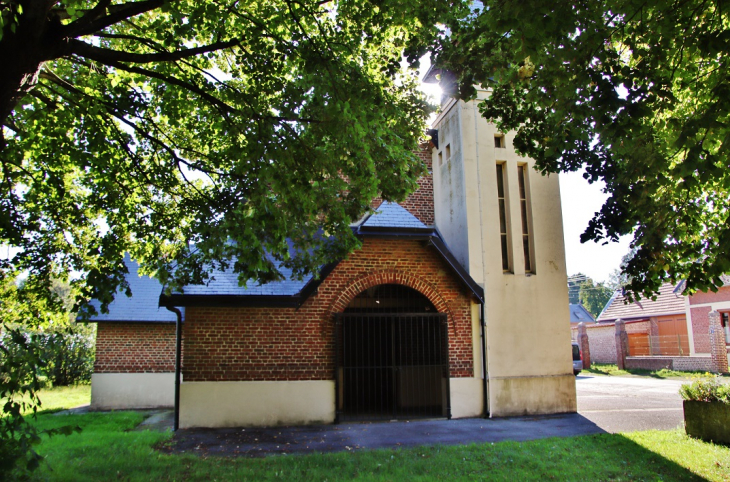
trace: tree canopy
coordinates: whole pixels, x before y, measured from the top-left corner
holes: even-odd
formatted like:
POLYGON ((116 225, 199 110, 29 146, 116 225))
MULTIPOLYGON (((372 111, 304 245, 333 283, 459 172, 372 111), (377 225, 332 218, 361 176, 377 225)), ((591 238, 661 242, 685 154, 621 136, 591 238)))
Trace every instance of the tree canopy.
POLYGON ((413 188, 422 168, 414 154, 429 109, 417 87, 417 73, 402 62, 404 56, 414 65, 439 32, 435 22, 449 7, 447 2, 276 0, 232 1, 13 0, 0 2, 0 65, 4 66, 0 84, 0 187, 0 242, 16 249, 13 258, 1 261, 3 269, 48 279, 71 272, 84 274, 89 294, 108 302, 117 284, 124 286, 124 252, 128 252, 150 272, 174 286, 204 279, 208 270, 233 266, 244 280, 277 280, 282 266, 301 276, 350 251, 357 243, 348 225, 364 213, 375 196, 398 200, 413 188))
POLYGON ((609 242, 631 233, 636 252, 624 269, 629 294, 651 296, 666 281, 685 279, 690 290, 714 289, 722 284, 719 275, 730 272, 730 224, 727 217, 730 198, 730 101, 730 3, 720 0, 605 0, 585 2, 558 2, 543 0, 508 2, 487 0, 472 13, 449 21, 451 35, 442 41, 436 57, 438 66, 455 74, 454 94, 466 99, 475 97, 475 85, 491 90, 491 95, 479 105, 483 114, 504 130, 516 130, 514 144, 519 153, 532 157, 543 174, 584 169, 588 181, 604 181, 609 198, 589 224, 581 241, 609 242))

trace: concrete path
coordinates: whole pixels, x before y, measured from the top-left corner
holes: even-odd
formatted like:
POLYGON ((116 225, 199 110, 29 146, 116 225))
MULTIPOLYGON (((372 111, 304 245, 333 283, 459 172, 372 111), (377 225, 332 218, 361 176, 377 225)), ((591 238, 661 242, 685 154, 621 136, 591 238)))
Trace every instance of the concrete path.
POLYGON ((674 429, 683 424, 682 400, 678 393, 681 385, 688 381, 659 379, 648 377, 628 377, 582 376, 576 378, 578 412, 604 430, 611 433, 652 429, 667 430, 674 429))

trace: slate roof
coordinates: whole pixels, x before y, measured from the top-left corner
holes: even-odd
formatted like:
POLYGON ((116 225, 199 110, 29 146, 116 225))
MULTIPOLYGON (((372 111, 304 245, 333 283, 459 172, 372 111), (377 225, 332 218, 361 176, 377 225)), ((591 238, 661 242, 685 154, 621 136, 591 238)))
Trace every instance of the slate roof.
POLYGON ((138 272, 139 265, 127 255, 124 260, 129 272, 126 278, 133 296, 128 298, 123 292, 117 292, 113 301, 108 308, 108 313, 101 313, 100 302, 92 299, 89 304, 96 309, 97 315, 91 317, 91 321, 98 322, 136 322, 159 323, 168 323, 176 321, 176 315, 163 307, 159 307, 159 297, 162 292, 162 286, 158 280, 145 276, 140 276, 138 272))
MULTIPOLYGON (((213 272, 206 284, 185 286, 182 292, 163 297, 165 302, 178 306, 192 306, 210 303, 222 306, 226 304, 253 306, 283 306, 283 302, 297 307, 335 267, 334 263, 321 268, 319 281, 310 276, 300 280, 292 279, 291 271, 280 266, 279 270, 285 276, 284 280, 262 284, 251 282, 245 287, 239 286, 237 274, 230 268, 224 271, 213 272)), ((374 213, 365 217, 353 227, 358 235, 405 235, 428 239, 437 251, 457 272, 479 299, 483 299, 483 289, 477 285, 458 263, 435 231, 424 224, 400 205, 385 201, 374 213)), ((109 313, 95 316, 91 321, 120 321, 175 322, 175 315, 164 308, 158 308, 163 288, 157 280, 138 276, 138 265, 126 258, 129 274, 127 278, 133 294, 131 299, 119 293, 109 308, 109 313)), ((99 303, 95 300, 90 303, 98 309, 99 303)))
POLYGON ((594 322, 595 320, 591 313, 581 304, 569 304, 570 318, 570 323, 590 322, 594 322))
POLYGON ((261 284, 252 281, 248 282, 246 287, 239 286, 238 278, 238 274, 234 273, 231 266, 227 270, 214 272, 209 280, 203 285, 188 285, 183 288, 184 295, 218 295, 249 296, 292 296, 297 295, 308 282, 312 280, 313 276, 307 277, 300 281, 292 278, 292 274, 291 270, 278 266, 279 270, 284 276, 285 280, 270 282, 265 284, 261 284))
POLYGON ((360 225, 364 227, 402 228, 426 228, 428 227, 403 207, 396 203, 387 201, 383 201, 376 211, 365 219, 360 225))
POLYGON ((675 293, 675 286, 669 283, 665 283, 660 287, 659 294, 656 300, 645 299, 629 304, 624 304, 625 297, 618 290, 614 295, 597 319, 598 322, 614 321, 619 318, 626 320, 647 318, 653 316, 657 316, 679 314, 685 314, 685 300, 680 291, 675 293))

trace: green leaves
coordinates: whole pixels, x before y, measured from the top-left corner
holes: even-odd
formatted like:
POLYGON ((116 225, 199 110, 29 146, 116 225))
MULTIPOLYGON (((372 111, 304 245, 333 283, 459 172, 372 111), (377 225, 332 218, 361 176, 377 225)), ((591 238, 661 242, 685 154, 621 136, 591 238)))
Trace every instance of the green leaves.
POLYGON ((719 275, 730 271, 730 231, 727 206, 730 202, 730 164, 726 150, 730 126, 727 96, 730 90, 730 69, 724 60, 730 53, 730 13, 720 4, 702 1, 680 2, 658 0, 647 3, 629 0, 574 4, 537 1, 514 3, 486 2, 478 15, 456 16, 450 21, 452 36, 443 39, 437 53, 438 65, 459 75, 459 93, 466 98, 474 95, 472 84, 491 88, 491 96, 480 105, 481 113, 504 130, 516 130, 515 146, 520 153, 534 158, 542 173, 585 169, 589 181, 605 181, 610 197, 588 226, 581 240, 603 242, 615 240, 622 235, 633 234, 636 253, 624 270, 631 280, 627 288, 636 295, 651 296, 664 281, 687 280, 688 290, 714 289, 719 275))
MULTIPOLYGON (((450 6, 441 2, 379 2, 377 9, 367 2, 343 1, 331 4, 277 0, 196 2, 190 1, 113 3, 106 9, 85 1, 66 2, 62 11, 30 11, 21 36, 0 40, 0 54, 15 41, 39 67, 35 83, 23 88, 17 83, 4 125, 0 183, 4 194, 0 212, 0 239, 19 251, 6 266, 46 277, 72 271, 82 274, 81 297, 95 296, 107 304, 116 287, 123 285, 125 251, 174 288, 189 282, 206 280, 208 269, 230 265, 240 272, 240 282, 278 279, 277 262, 302 277, 358 245, 348 226, 368 209, 372 197, 399 200, 414 188, 423 167, 413 153, 422 134, 428 108, 417 88, 417 75, 401 64, 404 51, 414 60, 439 33, 436 22, 450 6)), ((27 77, 24 65, 15 56, 7 63, 27 77)))

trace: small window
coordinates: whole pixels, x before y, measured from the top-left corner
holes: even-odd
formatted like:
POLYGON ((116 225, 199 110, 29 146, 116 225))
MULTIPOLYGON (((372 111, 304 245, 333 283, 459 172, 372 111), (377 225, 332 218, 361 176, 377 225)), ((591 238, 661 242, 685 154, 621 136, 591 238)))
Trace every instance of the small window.
POLYGON ((527 165, 520 165, 518 168, 518 176, 520 203, 522 226, 522 232, 525 267, 525 272, 530 273, 534 272, 534 268, 531 253, 531 238, 529 226, 529 211, 530 207, 528 202, 526 185, 527 169, 527 165))
POLYGON ((509 254, 509 245, 507 223, 507 213, 505 189, 505 175, 504 164, 497 164, 497 182, 498 200, 500 235, 503 273, 510 271, 509 254))
POLYGON ((495 148, 504 148, 506 147, 503 135, 499 134, 494 136, 495 148))
POLYGON ((438 164, 440 167, 443 163, 443 154, 444 153, 440 152, 438 154, 438 164))
POLYGON ((448 162, 450 160, 451 156, 450 148, 450 144, 447 144, 444 149, 446 161, 448 162))
POLYGON ((726 312, 722 312, 724 313, 721 313, 721 321, 725 335, 726 344, 730 344, 730 313, 726 312))

